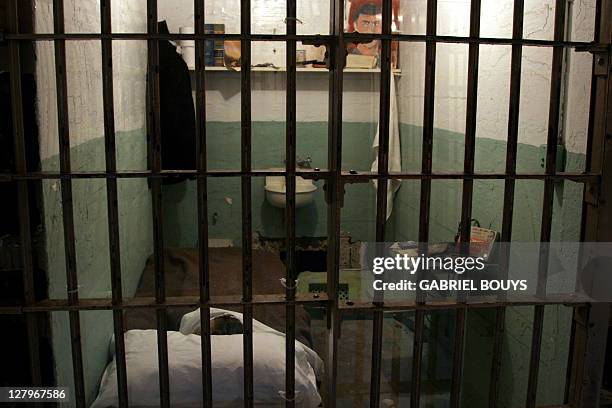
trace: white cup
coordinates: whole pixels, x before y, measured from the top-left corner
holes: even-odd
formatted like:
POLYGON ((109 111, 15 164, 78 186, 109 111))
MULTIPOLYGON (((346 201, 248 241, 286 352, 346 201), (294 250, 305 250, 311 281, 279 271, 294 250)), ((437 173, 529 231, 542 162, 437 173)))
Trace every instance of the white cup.
MULTIPOLYGON (((184 26, 179 28, 179 33, 182 34, 194 34, 195 32, 194 27, 188 26, 184 26)), ((195 47, 195 41, 193 40, 181 40, 180 43, 181 48, 186 48, 190 47, 193 48, 195 47)))

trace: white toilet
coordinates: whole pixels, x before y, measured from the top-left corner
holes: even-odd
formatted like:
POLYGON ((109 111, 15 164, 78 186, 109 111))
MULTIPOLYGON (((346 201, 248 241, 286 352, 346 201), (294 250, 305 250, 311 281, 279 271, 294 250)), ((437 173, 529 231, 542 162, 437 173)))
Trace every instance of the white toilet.
MULTIPOLYGON (((285 176, 265 176, 265 189, 267 201, 273 206, 281 208, 284 208, 286 204, 286 193, 285 176)), ((311 180, 296 176, 296 193, 295 204, 296 208, 310 204, 314 198, 314 193, 318 187, 311 180)))

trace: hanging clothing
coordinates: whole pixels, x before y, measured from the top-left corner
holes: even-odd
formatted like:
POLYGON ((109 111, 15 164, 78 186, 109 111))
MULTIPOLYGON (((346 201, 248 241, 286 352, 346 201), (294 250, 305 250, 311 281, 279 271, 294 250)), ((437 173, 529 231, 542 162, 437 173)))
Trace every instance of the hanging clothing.
MULTIPOLYGON (((396 93, 394 74, 392 72, 390 80, 390 102, 389 125, 388 169, 389 172, 401 172, 401 151, 398 113, 396 93)), ((389 218, 393 209, 393 201, 394 195, 401 185, 401 180, 397 179, 393 179, 387 181, 387 202, 386 219, 389 218)), ((378 155, 380 122, 373 142, 373 147, 375 158, 371 167, 371 171, 378 172, 378 155)), ((377 188, 377 181, 373 180, 374 187, 377 188)))
MULTIPOLYGON (((186 64, 174 45, 168 41, 159 41, 159 59, 160 115, 162 170, 187 170, 196 168, 196 155, 195 116, 190 75, 186 64)), ((159 25, 159 33, 168 33, 167 23, 163 20, 159 25)), ((165 179, 171 182, 174 179, 165 179)))

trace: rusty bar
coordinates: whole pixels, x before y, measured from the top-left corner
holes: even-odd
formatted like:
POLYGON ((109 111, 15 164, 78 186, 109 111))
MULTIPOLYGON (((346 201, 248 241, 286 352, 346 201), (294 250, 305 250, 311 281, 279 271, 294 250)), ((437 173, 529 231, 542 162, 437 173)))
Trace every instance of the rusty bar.
MULTIPOLYGON (((210 301, 209 264, 208 253, 207 180, 206 174, 207 164, 207 155, 206 142, 207 138, 206 125, 206 97, 205 64, 205 40, 195 40, 196 64, 195 70, 196 102, 196 121, 197 183, 197 191, 198 219, 199 289, 201 336, 202 373, 202 405, 206 408, 212 408, 212 359, 211 352, 210 307, 205 304, 210 301)), ((194 0, 194 21, 195 33, 200 35, 205 33, 205 9, 204 0, 194 0)))
MULTIPOLYGON (((608 242, 612 240, 610 210, 611 197, 610 180, 612 176, 611 141, 608 135, 612 134, 612 83, 609 76, 597 73, 606 62, 606 54, 600 54, 593 57, 589 123, 587 145, 586 169, 600 171, 602 178, 599 191, 594 187, 598 185, 585 185, 584 191, 581 241, 597 241, 608 242)), ((600 405, 604 364, 601 357, 605 352, 609 326, 610 304, 593 304, 586 307, 575 307, 574 314, 572 336, 573 347, 568 368, 568 377, 566 387, 566 402, 577 408, 584 408, 600 405)), ((612 43, 612 4, 607 1, 597 0, 596 5, 594 36, 595 41, 612 43)))
MULTIPOLYGON (((112 39, 105 39, 101 41, 102 55, 102 70, 105 150, 106 172, 111 173, 116 172, 116 149, 114 115, 113 80, 112 39)), ((117 180, 109 178, 106 182, 107 192, 107 206, 109 237, 109 249, 112 297, 113 304, 122 304, 122 288, 120 254, 120 244, 119 221, 117 189, 117 180)), ((113 310, 115 356, 117 369, 118 399, 120 407, 127 407, 128 403, 127 372, 125 355, 124 328, 123 314, 121 310, 113 310)), ((101 33, 110 34, 112 30, 112 21, 111 0, 102 0, 100 4, 101 26, 101 33)))
MULTIPOLYGON (((508 176, 516 176, 516 165, 518 138, 520 103, 522 60, 522 46, 518 44, 512 46, 510 85, 509 115, 505 172, 508 176)), ((494 408, 498 406, 499 391, 502 363, 502 350, 505 327, 506 309, 503 305, 496 309, 496 319, 491 371, 491 378, 489 386, 489 407, 494 408)), ((515 178, 509 178, 505 179, 501 242, 511 242, 513 217, 515 184, 515 178)), ((521 42, 523 35, 524 11, 524 0, 515 0, 513 14, 513 39, 521 42)), ((507 275, 508 257, 503 253, 501 260, 502 273, 507 275)))
MULTIPOLYGON (((296 288, 296 261, 295 257, 296 237, 295 207, 296 189, 296 40, 288 39, 286 43, 286 79, 287 83, 286 104, 286 201, 285 212, 286 234, 286 298, 290 301, 294 300, 296 288)), ((295 408, 295 305, 287 302, 285 327, 286 337, 286 346, 285 399, 287 408, 295 408)), ((287 0, 287 6, 286 27, 287 35, 296 35, 296 0, 287 0)))
MULTIPOLYGON (((385 242, 387 211, 388 165, 389 135, 391 70, 391 39, 382 39, 380 55, 380 84, 378 144, 378 166, 377 173, 383 177, 378 179, 377 188, 376 229, 376 242, 380 244, 385 242)), ((380 403, 382 350, 384 310, 376 310, 373 315, 373 328, 370 391, 370 408, 379 407, 380 403)), ((386 35, 391 34, 392 6, 390 0, 384 0, 382 11, 382 33, 386 35)), ((374 303, 378 306, 383 306, 383 293, 377 293, 374 297, 374 303)))
MULTIPOLYGON (((105 298, 94 298, 80 299, 78 303, 72 305, 64 299, 49 299, 40 301, 30 306, 0 306, 0 314, 18 314, 32 312, 66 311, 75 310, 105 310, 162 309, 196 307, 204 306, 225 308, 245 305, 241 296, 235 295, 211 296, 210 301, 206 303, 201 303, 198 296, 189 296, 167 297, 165 303, 157 303, 155 297, 139 297, 125 298, 121 305, 113 305, 112 300, 105 298)), ((311 294, 305 295, 297 295, 295 300, 290 302, 286 300, 284 294, 276 294, 272 295, 254 295, 251 304, 255 306, 275 305, 287 303, 313 305, 324 305, 328 299, 323 293, 316 297, 311 294)))
MULTIPOLYGON (((156 302, 154 297, 139 297, 127 299, 120 305, 113 305, 111 300, 107 298, 96 298, 80 299, 77 304, 71 305, 64 299, 54 299, 40 301, 31 306, 0 306, 0 314, 9 314, 13 315, 34 312, 41 313, 58 311, 87 310, 115 310, 152 309, 150 310, 206 306, 224 308, 244 305, 240 296, 215 296, 206 304, 199 303, 199 296, 182 296, 180 297, 167 297, 166 303, 161 304, 156 302)), ((504 305, 509 306, 529 306, 540 303, 549 304, 566 304, 568 296, 574 295, 568 293, 553 296, 548 295, 546 300, 533 296, 526 296, 509 301, 502 302, 495 298, 489 299, 480 303, 460 303, 453 299, 430 301, 424 304, 413 301, 387 301, 384 306, 378 307, 369 302, 339 302, 339 308, 344 312, 359 310, 370 311, 376 310, 397 311, 408 311, 420 308, 427 310, 468 308, 490 308, 504 305)), ((282 305, 289 303, 297 305, 322 306, 329 302, 329 298, 322 293, 317 297, 310 295, 297 296, 295 301, 287 302, 284 295, 254 295, 253 305, 282 305)), ((591 298, 574 298, 574 305, 581 306, 587 304, 591 298)))
MULTIPOLYGON (((150 156, 149 160, 152 173, 157 173, 162 169, 161 156, 160 103, 159 72, 159 54, 158 41, 150 38, 147 42, 148 47, 147 74, 147 135, 150 156)), ((150 181, 151 187, 155 278, 155 296, 158 303, 166 302, 165 289, 164 256, 162 210, 162 188, 161 179, 155 178, 150 181)), ((160 396, 160 405, 165 408, 170 407, 170 392, 168 366, 167 326, 167 311, 159 308, 156 312, 157 318, 157 331, 160 396)), ((147 33, 154 34, 158 33, 157 16, 157 0, 147 0, 147 33)))
MULTIPOLYGON (((478 83, 479 45, 476 43, 470 43, 469 48, 467 96, 466 123, 465 139, 464 162, 464 174, 470 175, 474 173, 475 144, 476 144, 476 127, 478 83)), ((473 179, 463 179, 462 205, 460 238, 462 243, 469 243, 470 241, 473 187, 473 179)), ((481 0, 471 0, 470 27, 470 37, 479 37, 480 33, 480 18, 481 0)))
POLYGON ((329 57, 329 92, 328 107, 329 111, 328 126, 328 165, 331 176, 325 180, 325 197, 327 206, 328 238, 327 269, 327 293, 329 300, 327 304, 327 355, 325 361, 325 406, 329 408, 336 408, 337 394, 338 360, 338 339, 340 330, 341 318, 338 306, 338 297, 340 250, 340 228, 343 187, 341 166, 342 152, 342 127, 343 73, 345 62, 344 23, 344 0, 332 0, 330 4, 330 31, 337 40, 326 43, 329 57))
MULTIPOLYGON (((252 187, 251 178, 247 176, 252 170, 251 147, 252 143, 251 92, 251 40, 242 39, 241 44, 241 170, 245 175, 241 177, 242 231, 242 266, 243 270, 242 283, 242 296, 244 302, 251 302, 253 297, 253 264, 252 241, 252 187)), ((248 408, 253 406, 254 402, 253 373, 253 306, 249 303, 245 303, 243 307, 243 335, 244 387, 243 391, 244 397, 244 406, 248 408)), ((241 0, 241 35, 251 35, 251 0, 241 0)))
MULTIPOLYGON (((24 180, 63 179, 122 178, 182 178, 186 176, 193 177, 244 177, 285 176, 284 170, 268 170, 264 169, 245 172, 238 170, 221 170, 211 170, 199 175, 196 170, 164 170, 160 172, 153 173, 149 171, 132 170, 118 171, 114 173, 108 173, 104 171, 76 171, 69 174, 63 174, 51 171, 31 172, 22 175, 20 174, 0 173, 0 182, 8 182, 24 180)), ((598 173, 588 172, 560 172, 553 175, 548 175, 544 173, 530 173, 510 174, 494 172, 467 174, 462 172, 434 173, 425 174, 421 173, 391 172, 385 176, 366 171, 356 172, 345 171, 340 173, 345 183, 359 183, 386 177, 401 180, 421 180, 434 179, 449 180, 453 179, 494 180, 567 180, 584 183, 598 183, 601 177, 598 173)), ((296 175, 312 179, 326 179, 333 176, 332 171, 323 169, 315 170, 301 169, 296 171, 296 175)))
MULTIPOLYGON (((559 135, 562 85, 563 81, 563 68, 564 48, 559 46, 553 48, 551 81, 546 160, 545 173, 550 174, 556 174, 556 160, 559 135)), ((554 184, 553 180, 546 180, 544 186, 542 220, 540 236, 540 251, 537 290, 537 295, 545 295, 548 264, 549 264, 549 249, 551 237, 554 197, 554 184)), ((545 305, 535 305, 534 310, 534 319, 526 401, 526 408, 534 408, 536 404, 539 368, 544 321, 545 305)), ((563 40, 565 36, 566 14, 566 0, 557 0, 555 6, 554 35, 555 41, 563 40)))
MULTIPOLYGON (((52 34, 42 33, 12 34, 8 32, 5 36, 6 40, 25 41, 51 41, 57 39, 76 41, 98 40, 102 39, 125 40, 167 40, 171 41, 204 39, 215 40, 235 40, 248 39, 254 41, 273 42, 290 40, 311 42, 335 40, 333 36, 321 35, 293 35, 271 34, 254 34, 250 35, 234 34, 208 34, 202 35, 179 33, 156 34, 152 35, 145 33, 114 33, 106 35, 87 33, 52 34)), ((473 43, 497 45, 517 45, 543 47, 552 47, 556 46, 569 47, 576 47, 601 45, 597 43, 574 41, 563 41, 528 39, 498 38, 487 37, 473 38, 462 36, 448 36, 405 34, 392 34, 388 35, 376 34, 346 33, 345 39, 347 42, 364 41, 368 42, 377 39, 391 39, 395 41, 416 42, 423 42, 434 41, 440 43, 449 43, 466 44, 473 43)))
MULTIPOLYGON (((469 46, 467 98, 464 162, 464 174, 474 174, 474 162, 476 138, 476 125, 478 90, 479 45, 471 42, 469 46)), ((457 408, 462 404, 460 399, 463 370, 463 362, 465 337, 466 309, 459 309, 456 313, 453 353, 453 364, 451 380, 450 407, 457 408)), ((469 255, 469 245, 471 237, 471 226, 473 191, 473 179, 464 179, 463 184, 460 237, 462 253, 469 255)), ((481 0, 472 0, 470 14, 470 38, 477 38, 480 34, 481 0)), ((460 301, 464 300, 465 293, 460 292, 458 296, 460 301)))
MULTIPOLYGON (((433 129, 434 123, 435 71, 436 65, 436 41, 428 41, 426 44, 424 98, 422 161, 421 174, 427 176, 432 174, 433 129)), ((411 407, 420 407, 420 396, 424 326, 425 309, 417 307, 415 314, 415 331, 413 343, 413 359, 411 381, 411 407)), ((419 253, 426 252, 426 246, 429 240, 429 225, 431 190, 431 178, 421 178, 420 201, 419 236, 419 253)), ((426 34, 430 36, 435 36, 437 28, 437 0, 427 0, 427 11, 426 34)), ((419 306, 424 304, 424 295, 419 291, 417 297, 419 306)), ((417 279, 422 279, 422 271, 418 270, 417 279)))
MULTIPOLYGON (((14 138, 15 164, 15 171, 19 174, 27 174, 26 150, 21 74, 20 45, 19 41, 8 41, 11 102, 11 110, 14 138)), ((34 256, 32 245, 30 215, 28 184, 26 180, 17 181, 17 192, 21 255, 23 270, 23 293, 25 305, 29 306, 36 303, 34 285, 34 268, 33 264, 34 256)), ((29 368, 32 385, 37 386, 41 385, 40 356, 37 316, 33 314, 26 314, 25 318, 28 338, 29 368)), ((18 4, 16 0, 11 0, 9 4, 9 32, 18 33, 20 29, 19 24, 18 4)))
MULTIPOLYGON (((59 141, 60 171, 63 175, 71 172, 68 100, 66 70, 66 53, 64 40, 55 40, 55 61, 57 96, 58 129, 59 141)), ((68 302, 72 304, 78 301, 78 284, 76 258, 72 188, 71 179, 61 179, 61 186, 62 208, 66 265, 68 302)), ((85 407, 85 395, 82 352, 79 315, 78 311, 70 311, 69 316, 75 389, 75 399, 77 407, 85 407)), ((64 34, 64 5, 63 0, 53 0, 53 11, 54 33, 64 34)))

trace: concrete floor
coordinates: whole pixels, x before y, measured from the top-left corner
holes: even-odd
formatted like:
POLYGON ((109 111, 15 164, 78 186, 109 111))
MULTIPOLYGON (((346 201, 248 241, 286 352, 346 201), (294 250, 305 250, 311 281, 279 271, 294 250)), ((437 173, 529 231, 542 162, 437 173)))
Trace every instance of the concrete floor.
MULTIPOLYGON (((369 407, 371 354, 372 342, 372 322, 371 315, 364 315, 361 319, 343 320, 341 327, 338 350, 337 406, 341 408, 352 408, 369 407)), ((386 316, 383 325, 383 355, 381 375, 381 407, 409 406, 412 363, 413 333, 405 324, 401 324, 390 316, 386 316)), ((421 408, 443 408, 448 406, 447 382, 439 378, 422 385, 421 408)), ((324 358, 326 347, 326 337, 325 320, 312 319, 312 330, 314 345, 317 352, 324 358)), ((423 355, 423 367, 425 373, 428 369, 429 344, 424 342, 423 355)))

